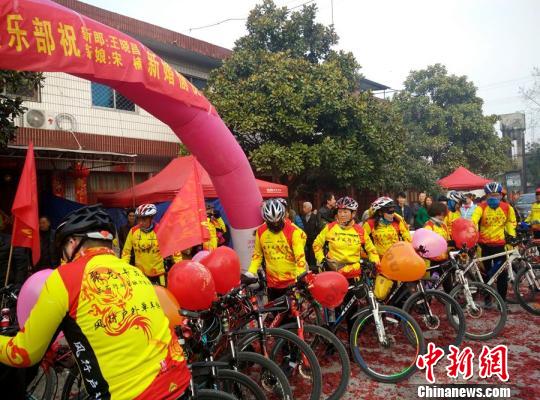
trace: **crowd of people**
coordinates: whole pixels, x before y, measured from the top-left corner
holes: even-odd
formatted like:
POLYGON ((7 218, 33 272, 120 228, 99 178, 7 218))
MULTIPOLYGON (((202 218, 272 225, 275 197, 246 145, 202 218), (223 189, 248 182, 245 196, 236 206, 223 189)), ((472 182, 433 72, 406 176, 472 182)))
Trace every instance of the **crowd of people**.
MULTIPOLYGON (((282 199, 272 199, 265 202, 261 213, 265 222, 256 232, 255 250, 248 274, 254 275, 264 262, 268 283, 274 297, 283 294, 280 290, 290 285, 298 274, 308 268, 315 271, 328 269, 341 272, 347 279, 356 279, 361 272, 360 259, 364 257, 377 264, 393 244, 400 241, 411 242, 411 231, 423 228, 432 230, 446 239, 452 249, 452 225, 459 217, 470 220, 479 228, 479 246, 482 256, 488 256, 504 252, 512 238, 516 236, 516 227, 521 218, 513 206, 520 193, 514 192, 509 200, 502 185, 494 181, 484 186, 484 195, 478 199, 473 193, 450 192, 445 196, 440 196, 435 200, 425 192, 419 192, 418 202, 412 206, 406 205, 406 193, 399 193, 395 201, 389 197, 378 197, 368 209, 360 214, 358 202, 348 196, 336 200, 333 193, 324 194, 322 207, 315 212, 310 202, 303 203, 302 215, 291 218, 291 213, 287 211, 287 202, 282 199)), ((540 189, 537 189, 535 203, 529 216, 522 222, 530 224, 536 237, 540 237, 540 189)), ((383 300, 394 283, 380 273, 375 284, 375 295, 383 300)), ((501 256, 485 262, 483 274, 488 278, 506 258, 501 256)), ((508 278, 505 272, 497 277, 497 287, 502 299, 506 298, 508 278)), ((433 268, 447 260, 448 255, 444 254, 430 262, 433 268)), ((451 291, 451 281, 445 281, 445 290, 451 291)))
MULTIPOLYGON (((56 333, 61 329, 72 349, 90 395, 97 399, 122 393, 123 398, 176 398, 185 391, 190 379, 190 373, 174 330, 170 329, 152 284, 166 285, 167 262, 177 262, 184 257, 181 253, 173 255, 171 260, 164 260, 160 255, 154 220, 158 210, 154 204, 144 204, 127 213, 128 225, 121 228, 117 239, 114 234, 116 229, 109 215, 98 206, 83 207, 67 215, 54 233, 47 218, 40 218, 42 253, 36 268, 58 266, 51 274, 23 329, 14 337, 0 336, 0 362, 15 367, 28 367, 41 359, 56 333), (114 251, 115 246, 122 248, 121 255, 114 251)), ((325 195, 322 207, 315 212, 311 203, 304 202, 302 216, 292 216, 285 199, 271 199, 264 202, 261 211, 264 222, 255 232, 255 245, 252 260, 246 275, 255 275, 264 268, 270 300, 280 297, 300 274, 310 269, 314 271, 331 270, 339 272, 349 280, 357 279, 361 273, 361 260, 365 258, 377 265, 391 246, 398 241, 411 242, 411 229, 421 227, 435 231, 451 243, 452 223, 459 218, 468 218, 477 225, 480 235, 479 244, 483 256, 504 251, 509 238, 516 236, 516 214, 511 204, 504 200, 502 185, 493 181, 485 186, 485 198, 477 202, 472 196, 451 192, 445 197, 429 202, 426 193, 420 193, 418 204, 408 207, 403 194, 399 194, 396 201, 388 197, 379 197, 361 216, 358 202, 350 197, 335 198, 331 193, 325 195)), ((226 243, 227 228, 212 206, 207 206, 207 222, 211 239, 200 247, 211 250, 226 243)), ((534 227, 536 237, 540 237, 540 187, 536 192, 536 201, 526 221, 534 227)), ((383 299, 394 283, 380 273, 375 282, 375 295, 383 299)), ((499 293, 505 298, 508 278, 502 273, 496 282, 499 293)), ((487 276, 500 259, 494 258, 484 272, 487 276)), ((445 260, 446 255, 430 261, 435 265, 445 260)))

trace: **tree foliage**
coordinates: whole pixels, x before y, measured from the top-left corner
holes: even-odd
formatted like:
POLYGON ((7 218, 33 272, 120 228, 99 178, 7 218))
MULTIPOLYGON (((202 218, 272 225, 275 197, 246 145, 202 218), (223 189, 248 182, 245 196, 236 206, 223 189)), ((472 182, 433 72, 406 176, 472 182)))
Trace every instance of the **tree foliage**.
POLYGON ((360 66, 351 53, 333 51, 330 47, 338 41, 332 29, 315 22, 316 6, 311 5, 292 13, 268 0, 252 11, 248 19, 248 35, 238 40, 232 56, 217 70, 212 73, 206 93, 249 157, 256 171, 272 176, 275 180, 288 184, 292 192, 302 184, 316 183, 333 187, 384 188, 394 184, 396 175, 402 173, 396 159, 403 150, 404 134, 392 104, 375 99, 371 95, 357 92, 360 66))
POLYGON ((418 71, 412 71, 404 83, 405 89, 396 95, 393 101, 402 115, 408 134, 409 155, 415 160, 422 160, 429 168, 430 179, 441 177, 451 172, 458 166, 464 166, 487 176, 493 176, 505 172, 511 163, 506 155, 510 144, 508 140, 499 138, 494 130, 495 116, 485 116, 482 110, 483 100, 476 95, 477 90, 473 83, 464 76, 449 75, 446 68, 440 63, 418 71))
POLYGON ((7 93, 18 93, 17 88, 24 87, 28 87, 41 86, 44 77, 40 73, 11 71, 5 70, 0 70, 0 148, 5 148, 10 140, 14 140, 16 129, 14 122, 15 118, 23 114, 26 108, 22 106, 23 100, 19 97, 10 96, 3 94, 5 88, 7 93))

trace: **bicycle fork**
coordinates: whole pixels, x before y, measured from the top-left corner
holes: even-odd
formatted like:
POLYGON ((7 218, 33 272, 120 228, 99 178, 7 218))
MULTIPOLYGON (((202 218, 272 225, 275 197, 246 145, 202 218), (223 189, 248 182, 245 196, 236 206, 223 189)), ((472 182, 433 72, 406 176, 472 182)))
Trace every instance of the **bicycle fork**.
POLYGON ((379 304, 376 299, 371 289, 368 293, 368 297, 371 307, 374 319, 376 329, 378 338, 380 343, 386 346, 388 343, 381 316, 379 310, 379 304))

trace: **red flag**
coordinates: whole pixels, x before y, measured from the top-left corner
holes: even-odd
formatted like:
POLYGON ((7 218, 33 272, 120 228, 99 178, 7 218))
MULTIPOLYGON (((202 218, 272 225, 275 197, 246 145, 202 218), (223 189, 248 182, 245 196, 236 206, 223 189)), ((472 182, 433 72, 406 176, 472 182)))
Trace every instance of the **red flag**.
POLYGON ((192 155, 192 171, 184 185, 177 194, 173 201, 164 215, 156 229, 161 255, 166 257, 209 240, 209 234, 206 224, 207 219, 206 214, 203 190, 200 181, 199 164, 192 155))
POLYGON ((13 220, 13 232, 11 244, 14 246, 31 248, 33 264, 36 264, 40 257, 40 242, 39 229, 38 208, 37 181, 33 145, 30 141, 23 169, 12 208, 13 220))

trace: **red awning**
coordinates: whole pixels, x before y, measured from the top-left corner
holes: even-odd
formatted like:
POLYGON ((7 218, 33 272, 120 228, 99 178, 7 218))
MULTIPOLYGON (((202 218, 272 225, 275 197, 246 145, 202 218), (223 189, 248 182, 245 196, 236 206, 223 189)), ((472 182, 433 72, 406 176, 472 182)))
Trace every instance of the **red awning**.
POLYGON ((473 173, 467 169, 463 167, 458 167, 454 172, 447 176, 439 180, 438 183, 441 187, 448 189, 459 190, 478 189, 483 188, 485 184, 493 181, 488 179, 487 179, 473 173))
MULTIPOLYGON (((98 201, 107 207, 129 207, 146 203, 157 203, 167 201, 172 201, 176 194, 184 184, 190 171, 189 166, 190 160, 186 157, 181 157, 173 160, 161 171, 151 178, 137 185, 132 190, 131 188, 117 193, 104 194, 98 195, 98 201)), ((257 180, 257 184, 261 193, 263 198, 280 197, 288 197, 288 189, 286 186, 261 180, 257 180)), ((207 172, 201 166, 201 181, 205 198, 216 198, 218 197, 215 189, 207 172)))

